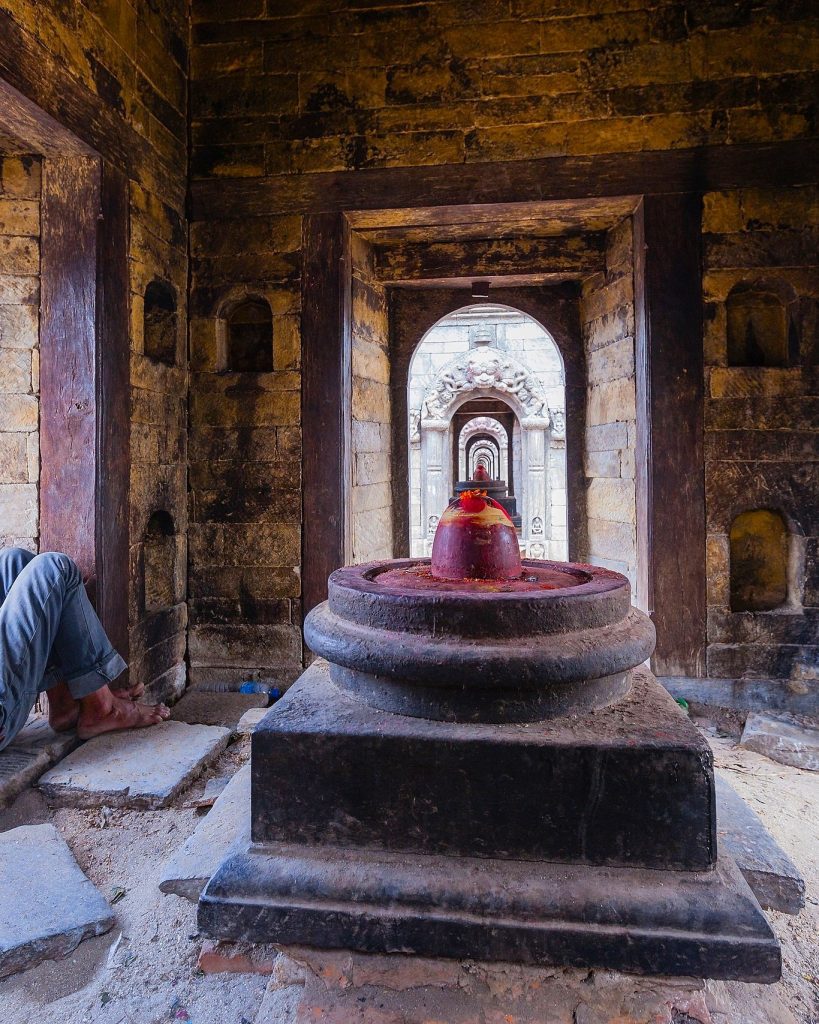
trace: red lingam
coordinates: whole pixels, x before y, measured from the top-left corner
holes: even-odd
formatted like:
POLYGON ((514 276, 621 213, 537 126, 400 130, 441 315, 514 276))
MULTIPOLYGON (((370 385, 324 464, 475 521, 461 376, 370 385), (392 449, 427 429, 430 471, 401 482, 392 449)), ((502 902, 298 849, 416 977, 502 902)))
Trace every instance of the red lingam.
POLYGON ((433 577, 448 580, 479 579, 506 580, 521 577, 522 569, 517 533, 506 510, 483 490, 471 490, 464 492, 447 507, 439 521, 434 538, 431 557, 431 569, 433 577))

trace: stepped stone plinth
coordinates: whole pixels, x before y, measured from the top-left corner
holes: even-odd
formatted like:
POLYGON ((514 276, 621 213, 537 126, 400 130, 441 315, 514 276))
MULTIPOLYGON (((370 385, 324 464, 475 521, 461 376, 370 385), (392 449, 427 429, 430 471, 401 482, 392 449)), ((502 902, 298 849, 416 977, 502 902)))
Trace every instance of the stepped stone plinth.
POLYGON ((654 646, 654 625, 631 604, 627 578, 595 566, 525 560, 513 575, 505 547, 510 520, 455 500, 440 521, 451 537, 433 547, 433 559, 391 561, 345 568, 331 574, 328 601, 311 612, 304 625, 307 643, 320 657, 259 724, 252 737, 252 843, 223 862, 200 898, 199 921, 204 932, 225 938, 382 952, 608 968, 639 973, 772 981, 780 978, 780 948, 754 897, 730 857, 717 851, 713 765, 709 746, 644 665, 654 646), (464 566, 502 565, 495 576, 453 578, 451 568, 462 555, 464 566), (465 555, 452 546, 459 530, 470 548, 465 555), (496 545, 494 558, 479 549, 496 545))

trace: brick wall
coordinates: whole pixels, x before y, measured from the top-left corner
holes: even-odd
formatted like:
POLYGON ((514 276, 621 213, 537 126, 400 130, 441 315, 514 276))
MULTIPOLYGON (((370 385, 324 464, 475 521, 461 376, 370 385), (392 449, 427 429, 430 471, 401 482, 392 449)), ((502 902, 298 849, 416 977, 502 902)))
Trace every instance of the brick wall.
POLYGON ((39 259, 41 164, 38 158, 0 153, 0 546, 21 546, 37 552, 38 524, 39 436, 39 259))
MULTIPOLYGON (((122 340, 131 351, 131 438, 132 460, 130 536, 130 565, 121 568, 130 575, 131 680, 145 682, 156 697, 177 695, 185 681, 186 579, 186 342, 187 226, 184 217, 187 166, 188 16, 186 0, 159 0, 151 4, 127 0, 67 4, 59 0, 13 0, 4 5, 23 41, 36 52, 41 83, 65 74, 84 92, 84 110, 101 110, 97 122, 109 125, 110 135, 123 125, 131 127, 145 145, 120 156, 130 178, 130 338, 122 340), (172 605, 149 613, 145 610, 143 575, 145 530, 155 512, 168 513, 175 528, 172 605), (176 366, 167 366, 144 356, 142 309, 145 288, 155 277, 173 286, 177 310, 176 366)), ((36 512, 21 537, 34 539, 36 524, 36 512)), ((71 113, 73 100, 65 98, 66 109, 71 113)), ((29 300, 36 310, 37 295, 29 300)))
POLYGON ((707 516, 708 632, 708 675, 727 678, 766 677, 786 679, 794 693, 805 693, 809 681, 819 678, 819 452, 816 442, 819 404, 819 189, 746 190, 706 194, 704 208, 704 338, 706 405, 705 461, 707 516), (729 530, 736 515, 757 509, 773 510, 784 516, 789 535, 788 597, 780 607, 765 611, 731 611, 729 530), (728 365, 726 301, 739 285, 760 283, 767 292, 779 291, 788 309, 791 344, 786 367, 728 365))
POLYGON ((581 315, 588 380, 584 461, 587 484, 588 561, 626 574, 636 589, 636 514, 634 457, 636 437, 633 259, 632 220, 628 217, 608 233, 606 271, 585 279, 581 295, 581 315))

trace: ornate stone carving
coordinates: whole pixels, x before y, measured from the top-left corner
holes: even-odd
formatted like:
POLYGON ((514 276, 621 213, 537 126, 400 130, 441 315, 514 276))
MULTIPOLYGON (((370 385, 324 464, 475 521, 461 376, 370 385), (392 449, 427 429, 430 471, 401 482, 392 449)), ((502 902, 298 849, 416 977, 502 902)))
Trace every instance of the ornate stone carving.
POLYGON ((426 392, 421 409, 421 420, 444 420, 448 418, 452 405, 462 394, 476 390, 494 390, 514 396, 522 407, 526 418, 549 418, 545 395, 538 381, 530 371, 513 357, 488 347, 478 347, 454 359, 444 366, 426 392))

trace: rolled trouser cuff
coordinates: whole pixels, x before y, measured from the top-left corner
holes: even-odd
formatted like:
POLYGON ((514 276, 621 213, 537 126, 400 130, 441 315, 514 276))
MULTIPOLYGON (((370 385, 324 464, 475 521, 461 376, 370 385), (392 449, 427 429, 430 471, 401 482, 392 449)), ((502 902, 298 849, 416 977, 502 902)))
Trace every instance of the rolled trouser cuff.
POLYGON ((74 699, 80 699, 89 695, 115 679, 127 668, 127 664, 119 654, 112 649, 109 654, 90 669, 70 678, 65 678, 66 684, 74 699))

